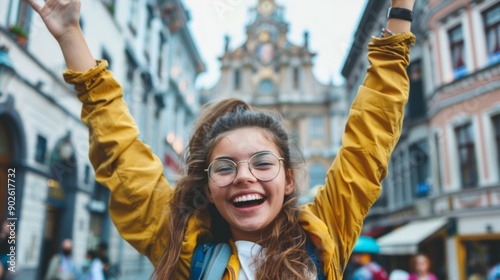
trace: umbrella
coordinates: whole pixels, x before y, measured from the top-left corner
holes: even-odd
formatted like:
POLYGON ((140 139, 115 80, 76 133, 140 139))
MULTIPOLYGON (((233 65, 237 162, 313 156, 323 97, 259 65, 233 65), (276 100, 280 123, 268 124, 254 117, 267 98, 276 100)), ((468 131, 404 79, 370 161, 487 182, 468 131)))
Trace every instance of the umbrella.
POLYGON ((377 244, 376 240, 370 237, 366 236, 360 236, 357 241, 354 247, 353 252, 354 253, 361 253, 378 254, 380 250, 380 246, 377 244))

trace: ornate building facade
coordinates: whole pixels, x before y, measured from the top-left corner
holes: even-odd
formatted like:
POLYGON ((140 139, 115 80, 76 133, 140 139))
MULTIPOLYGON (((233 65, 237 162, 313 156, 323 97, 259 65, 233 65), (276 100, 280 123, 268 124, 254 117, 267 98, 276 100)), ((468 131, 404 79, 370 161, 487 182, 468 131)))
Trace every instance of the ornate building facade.
MULTIPOLYGON (((288 24, 285 20, 284 8, 276 4, 274 0, 259 0, 257 6, 251 10, 252 22, 246 26, 246 40, 242 45, 234 49, 229 48, 229 38, 226 37, 224 53, 219 57, 221 64, 221 78, 215 86, 202 92, 204 102, 219 98, 232 96, 240 98, 255 106, 278 111, 284 116, 291 132, 293 141, 303 150, 306 160, 307 176, 301 185, 303 193, 313 193, 315 187, 324 184, 326 172, 335 157, 341 141, 341 137, 345 123, 346 109, 342 88, 329 84, 323 84, 317 81, 313 74, 313 61, 316 54, 308 48, 309 43, 308 32, 304 32, 304 42, 300 45, 290 42, 287 36, 288 24)), ((305 202, 309 197, 305 194, 304 198, 305 202)))

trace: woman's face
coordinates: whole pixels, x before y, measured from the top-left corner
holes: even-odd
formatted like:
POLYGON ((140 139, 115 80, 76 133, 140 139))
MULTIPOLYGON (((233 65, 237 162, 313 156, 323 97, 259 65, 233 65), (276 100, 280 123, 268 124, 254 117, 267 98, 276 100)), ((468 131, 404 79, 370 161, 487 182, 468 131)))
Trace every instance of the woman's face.
POLYGON ((209 159, 209 163, 220 158, 226 158, 235 162, 246 161, 237 164, 237 172, 234 181, 225 187, 218 187, 209 181, 209 199, 216 207, 224 219, 228 222, 234 239, 241 240, 257 241, 277 216, 283 206, 284 196, 293 193, 293 184, 292 180, 287 181, 283 163, 279 162, 279 172, 277 177, 270 181, 264 182, 257 180, 249 170, 247 160, 257 153, 265 151, 271 152, 280 157, 282 156, 267 132, 259 128, 251 127, 237 129, 224 134, 219 142, 215 147, 209 159), (240 201, 246 201, 243 205, 240 201))
POLYGON ((416 257, 415 262, 415 268, 418 273, 427 273, 429 269, 429 264, 428 259, 424 256, 419 255, 419 256, 416 257))

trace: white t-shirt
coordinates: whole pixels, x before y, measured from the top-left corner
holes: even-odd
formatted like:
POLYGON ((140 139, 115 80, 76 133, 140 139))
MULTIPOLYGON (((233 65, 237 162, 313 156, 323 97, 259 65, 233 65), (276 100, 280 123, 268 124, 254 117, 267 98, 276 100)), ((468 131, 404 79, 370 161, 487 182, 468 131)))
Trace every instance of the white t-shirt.
MULTIPOLYGON (((254 264, 254 259, 260 259, 260 261, 264 260, 265 252, 265 248, 261 250, 259 249, 263 248, 258 244, 250 241, 239 240, 241 241, 234 241, 238 251, 238 257, 240 262, 241 268, 238 276, 238 280, 255 280, 255 276, 256 268, 254 264)), ((317 279, 317 275, 310 273, 310 279, 313 280, 317 279)), ((256 263, 259 265, 259 262, 256 263)))
POLYGON ((240 280, 255 280, 255 274, 256 268, 254 264, 254 260, 265 254, 265 249, 259 254, 261 247, 259 244, 249 241, 239 240, 241 241, 234 241, 237 248, 239 261, 240 261, 241 267, 238 278, 240 280))

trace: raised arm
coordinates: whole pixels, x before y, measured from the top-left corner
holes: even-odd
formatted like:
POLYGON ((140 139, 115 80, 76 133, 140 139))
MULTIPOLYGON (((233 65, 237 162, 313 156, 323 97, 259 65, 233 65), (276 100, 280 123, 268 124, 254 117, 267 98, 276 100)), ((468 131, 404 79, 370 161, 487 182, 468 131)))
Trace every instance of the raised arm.
MULTIPOLYGON (((409 49, 415 38, 410 32, 411 22, 399 19, 389 19, 386 28, 396 35, 386 32, 383 38, 373 37, 371 42, 368 46, 368 58, 370 65, 367 70, 367 74, 352 105, 346 125, 341 147, 334 162, 327 175, 325 186, 319 190, 314 201, 303 209, 310 211, 325 223, 329 231, 329 238, 333 238, 333 245, 328 250, 333 250, 333 261, 338 261, 341 267, 345 267, 353 247, 362 229, 363 221, 374 202, 378 199, 381 191, 381 183, 386 175, 391 154, 400 136, 405 104, 408 98, 409 88, 409 82, 406 69, 409 63, 409 49)), ((412 10, 415 0, 392 0, 392 7, 398 7, 412 10)))
POLYGON ((163 166, 160 160, 152 153, 150 148, 138 139, 139 132, 135 123, 128 111, 127 105, 123 99, 123 92, 121 86, 113 77, 112 73, 106 69, 107 62, 94 60, 79 25, 80 0, 47 0, 42 7, 31 0, 29 2, 37 13, 41 16, 47 27, 59 44, 69 69, 64 74, 65 81, 75 86, 79 100, 83 103, 81 118, 89 129, 89 138, 90 144, 89 157, 94 168, 96 181, 110 189, 111 195, 109 206, 110 215, 121 236, 140 252, 147 255, 154 265, 165 249, 168 232, 160 232, 166 229, 166 220, 169 216, 166 207, 173 194, 173 189, 168 183, 163 175, 163 166))
POLYGON ((71 0, 65 1, 47 0, 43 6, 38 5, 34 0, 27 1, 41 17, 50 32, 59 44, 64 56, 68 69, 76 71, 85 71, 95 66, 96 63, 89 49, 79 24, 80 12, 80 1, 71 0))

